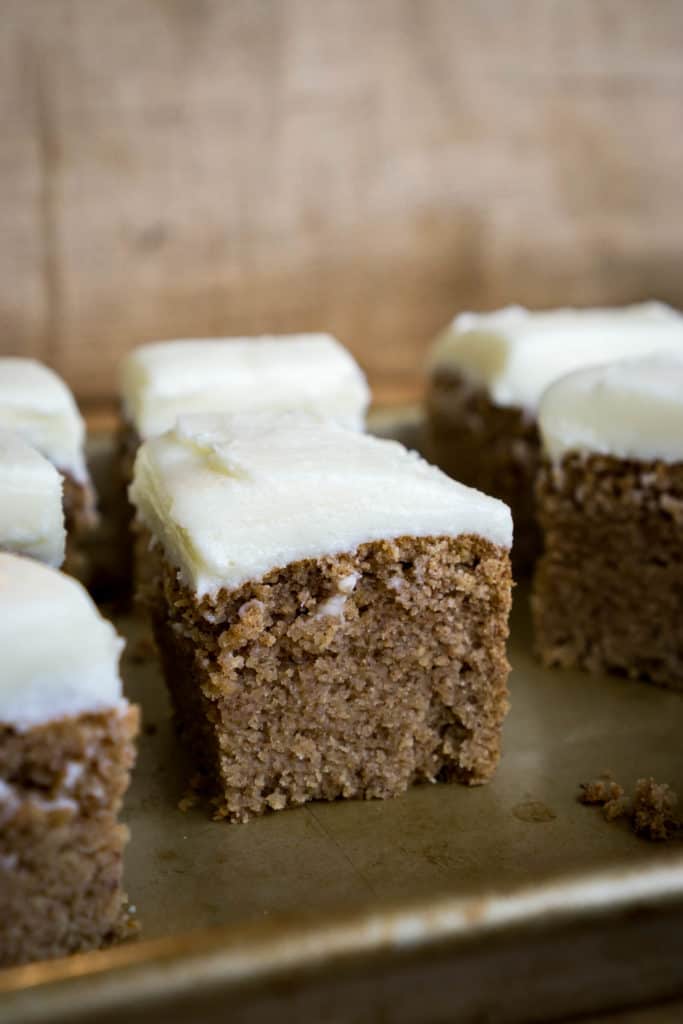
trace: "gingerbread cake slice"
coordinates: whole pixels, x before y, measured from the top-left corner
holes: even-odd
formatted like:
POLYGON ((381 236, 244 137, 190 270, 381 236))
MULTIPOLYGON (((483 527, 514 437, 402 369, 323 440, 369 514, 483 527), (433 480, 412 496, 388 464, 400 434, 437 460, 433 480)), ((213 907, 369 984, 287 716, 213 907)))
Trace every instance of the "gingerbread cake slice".
POLYGON ((537 413, 541 393, 555 380, 573 370, 627 357, 635 358, 657 352, 683 352, 683 315, 664 304, 652 302, 628 307, 608 309, 561 309, 539 313, 514 306, 489 314, 462 313, 437 338, 430 358, 427 409, 427 450, 429 457, 455 478, 501 498, 511 506, 515 527, 515 543, 512 554, 515 574, 527 575, 540 551, 540 536, 535 518, 533 490, 540 459, 537 413))
POLYGON ((509 556, 512 532, 510 511, 503 503, 458 484, 401 445, 298 416, 228 417, 182 417, 176 429, 144 444, 138 453, 131 496, 141 523, 153 538, 158 567, 149 600, 159 650, 181 733, 212 792, 216 816, 234 821, 318 799, 392 797, 416 781, 455 780, 476 785, 489 779, 498 761, 500 729, 507 706, 506 644, 511 591, 509 556))
POLYGON ((65 534, 62 493, 63 479, 52 464, 18 435, 0 428, 0 549, 35 558, 57 568, 63 563, 65 552, 65 534))
POLYGON ((86 549, 97 521, 95 496, 84 456, 85 426, 72 395, 63 380, 49 368, 32 359, 16 357, 0 357, 0 427, 18 434, 52 463, 63 477, 63 501, 67 535, 65 569, 85 582, 90 581, 90 567, 86 549))
POLYGON ((133 761, 138 712, 122 696, 118 665, 122 644, 111 624, 102 618, 86 591, 75 579, 28 558, 0 552, 0 646, 3 654, 0 675, 0 967, 98 947, 115 939, 123 926, 122 856, 128 830, 117 820, 133 761))
POLYGON ((683 690, 683 621, 680 608, 683 591, 683 358, 652 357, 576 372, 550 386, 540 402, 539 421, 544 457, 537 484, 538 513, 546 548, 535 573, 532 602, 537 652, 547 665, 581 668, 593 672, 613 672, 683 690))

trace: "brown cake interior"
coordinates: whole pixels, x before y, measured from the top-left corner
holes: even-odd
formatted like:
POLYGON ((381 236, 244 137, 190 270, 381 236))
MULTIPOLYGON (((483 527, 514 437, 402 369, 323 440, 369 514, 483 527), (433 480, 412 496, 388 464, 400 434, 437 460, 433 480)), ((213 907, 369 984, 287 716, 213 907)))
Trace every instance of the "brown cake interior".
POLYGON ((137 451, 141 443, 140 437, 134 427, 126 421, 122 410, 121 414, 122 418, 117 443, 118 453, 117 464, 118 478, 116 491, 114 515, 116 526, 116 533, 122 586, 130 592, 137 583, 137 565, 140 560, 138 556, 140 551, 144 551, 144 546, 140 539, 134 516, 134 510, 128 499, 128 489, 133 479, 134 466, 137 451))
POLYGON ((297 562, 229 592, 200 600, 177 580, 177 572, 154 551, 161 567, 150 598, 156 635, 181 734, 212 787, 216 817, 237 821, 310 800, 343 797, 383 798, 401 793, 411 782, 453 778, 472 785, 489 779, 498 761, 500 728, 507 706, 507 643, 511 580, 508 552, 476 536, 453 538, 409 538, 365 544, 354 553, 297 562), (355 587, 340 602, 340 586, 357 573, 355 587))
POLYGON ((132 707, 123 712, 116 710, 62 719, 22 732, 0 723, 0 967, 100 947, 116 938, 123 926, 122 855, 129 831, 116 820, 135 757, 133 741, 138 729, 138 710, 132 707))
POLYGON ((66 535, 66 549, 63 570, 75 577, 87 586, 91 586, 93 571, 89 548, 94 538, 94 531, 98 524, 99 518, 97 513, 95 492, 90 482, 80 483, 67 473, 63 473, 63 501, 66 535))
POLYGON ((540 459, 540 443, 536 423, 521 408, 494 406, 485 390, 469 381, 451 369, 438 368, 430 379, 427 398, 426 444, 428 457, 455 479, 501 499, 511 507, 514 526, 512 561, 516 577, 528 575, 540 552, 541 542, 535 515, 534 498, 534 483, 540 459))
POLYGON ((532 598, 536 648, 545 664, 620 673, 683 690, 683 621, 681 614, 683 591, 683 464, 627 461, 608 456, 570 454, 558 465, 543 464, 537 486, 538 512, 545 538, 545 552, 537 567, 532 598))

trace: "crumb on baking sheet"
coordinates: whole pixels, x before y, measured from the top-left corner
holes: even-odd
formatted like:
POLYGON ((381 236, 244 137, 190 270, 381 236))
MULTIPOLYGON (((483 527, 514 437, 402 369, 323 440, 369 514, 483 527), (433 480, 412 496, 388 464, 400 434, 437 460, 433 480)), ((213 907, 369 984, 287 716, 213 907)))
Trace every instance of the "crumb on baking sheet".
POLYGON ((614 779, 610 771, 606 771, 596 779, 580 785, 580 802, 587 804, 596 804, 603 805, 613 801, 620 800, 624 794, 623 788, 614 779))
POLYGON ((602 807, 602 814, 606 821, 612 821, 622 817, 628 816, 632 811, 632 802, 628 796, 620 795, 604 803, 602 807))
POLYGON ((604 772, 598 778, 580 785, 579 801, 585 804, 601 806, 603 816, 608 822, 623 817, 629 817, 632 830, 638 835, 653 841, 663 841, 683 832, 683 822, 676 816, 677 794, 667 783, 659 783, 653 778, 638 778, 632 797, 625 794, 623 787, 616 782, 610 772, 604 772))
POLYGON ((652 840, 666 840, 682 827, 682 823, 677 819, 675 811, 678 800, 677 794, 667 783, 658 783, 652 778, 642 778, 637 781, 634 795, 632 825, 636 833, 652 840))
POLYGON ((181 812, 185 813, 200 802, 203 793, 206 787, 206 782, 203 776, 199 773, 195 773, 190 780, 187 788, 183 796, 178 803, 178 808, 181 812))
POLYGON ((129 904, 123 907, 117 925, 114 935, 115 941, 120 942, 126 941, 137 937, 141 931, 141 923, 137 915, 137 907, 133 904, 129 904))

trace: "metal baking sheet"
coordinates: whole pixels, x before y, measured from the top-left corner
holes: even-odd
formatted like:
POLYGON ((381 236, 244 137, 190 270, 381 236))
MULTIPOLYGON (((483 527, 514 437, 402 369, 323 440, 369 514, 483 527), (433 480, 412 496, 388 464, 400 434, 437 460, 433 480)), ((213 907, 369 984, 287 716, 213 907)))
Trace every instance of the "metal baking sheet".
POLYGON ((633 681, 541 669, 532 658, 527 590, 516 589, 510 647, 512 708, 504 729, 504 755, 496 777, 489 786, 422 785, 395 801, 318 803, 238 825, 210 821, 202 805, 179 810, 190 770, 174 737, 166 695, 144 622, 131 614, 117 620, 129 642, 122 664, 128 696, 142 705, 145 725, 125 814, 133 832, 126 863, 127 891, 142 928, 139 938, 111 950, 0 972, 0 1021, 158 1020, 253 1021, 271 1019, 337 1021, 546 1020, 683 993, 683 843, 653 844, 634 836, 624 822, 606 823, 598 810, 577 803, 578 784, 608 769, 627 786, 649 774, 683 792, 683 698, 633 681))

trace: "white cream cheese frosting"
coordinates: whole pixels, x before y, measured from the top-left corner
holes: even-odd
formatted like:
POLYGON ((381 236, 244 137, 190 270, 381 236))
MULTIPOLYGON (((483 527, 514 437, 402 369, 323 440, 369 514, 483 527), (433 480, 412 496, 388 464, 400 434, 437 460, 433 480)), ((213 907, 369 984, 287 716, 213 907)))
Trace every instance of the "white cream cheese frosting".
POLYGON ((0 549, 30 556, 55 567, 62 565, 65 549, 65 533, 62 492, 64 479, 51 463, 17 434, 0 429, 0 549))
POLYGON ((538 422, 544 450, 550 459, 559 461, 567 452, 575 452, 610 455, 623 459, 683 462, 683 352, 679 358, 658 355, 640 359, 624 361, 574 372, 557 381, 544 393, 539 406, 538 422))
POLYGON ((85 483, 88 478, 84 455, 85 425, 70 391, 63 380, 52 370, 33 359, 17 357, 0 357, 0 427, 15 431, 53 463, 57 468, 73 477, 76 482, 85 483))
POLYGON ((112 625, 102 617, 84 587, 73 578, 31 559, 0 552, 0 649, 2 653, 0 676, 0 722, 25 730, 57 719, 126 706, 118 666, 123 644, 112 625))
POLYGON ((145 344, 135 349, 125 359, 122 377, 122 397, 125 418, 133 425, 141 439, 154 437, 173 427, 179 414, 225 412, 231 414, 265 411, 279 412, 291 409, 327 416, 353 429, 362 429, 369 400, 369 389, 362 371, 349 352, 329 334, 311 334, 274 337, 181 340, 145 344))
POLYGON ((495 405, 520 407, 533 416, 543 391, 555 380, 573 370, 625 358, 635 358, 658 352, 683 352, 683 315, 669 306, 654 301, 625 307, 585 309, 560 309, 542 312, 530 311, 518 306, 513 306, 491 313, 461 313, 436 339, 430 359, 430 369, 451 368, 487 391, 495 405))
POLYGON ((245 581, 261 579, 269 570, 303 559, 354 551, 361 543, 403 536, 455 536, 474 533, 508 549, 513 539, 510 509, 502 502, 456 482, 397 442, 381 440, 301 415, 274 416, 212 416, 180 418, 176 429, 143 444, 138 452, 130 495, 140 520, 163 546, 167 559, 178 568, 182 581, 201 595, 237 587, 245 581))

